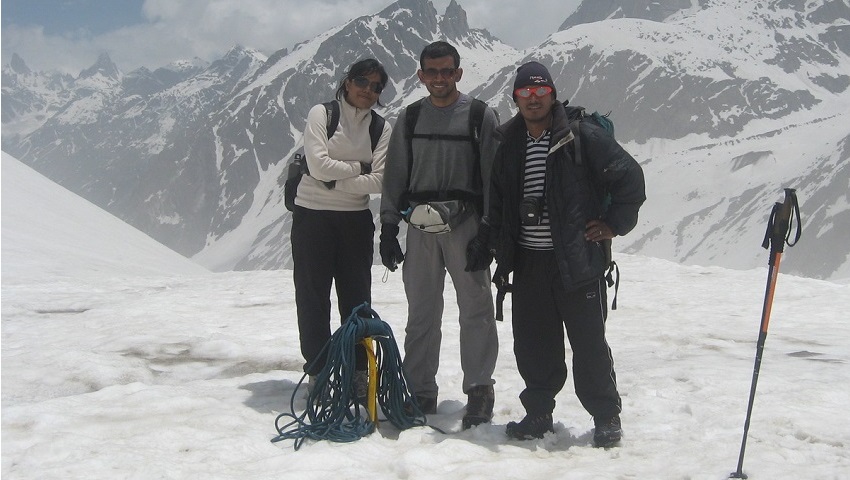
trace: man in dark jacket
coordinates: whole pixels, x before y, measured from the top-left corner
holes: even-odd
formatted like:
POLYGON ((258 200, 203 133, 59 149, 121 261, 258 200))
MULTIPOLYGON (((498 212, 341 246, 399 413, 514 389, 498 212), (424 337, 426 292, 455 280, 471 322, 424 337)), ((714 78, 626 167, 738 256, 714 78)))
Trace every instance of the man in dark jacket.
POLYGON ((576 393, 584 408, 593 416, 595 425, 594 441, 597 446, 608 447, 620 441, 622 433, 620 421, 621 404, 610 350, 605 337, 607 299, 604 275, 608 266, 606 247, 614 236, 627 234, 636 224, 639 209, 645 199, 644 179, 641 167, 604 129, 588 121, 579 122, 577 142, 571 130, 566 106, 556 100, 556 89, 547 68, 535 61, 519 66, 512 94, 520 112, 497 130, 502 140, 496 154, 491 179, 488 216, 489 232, 482 232, 477 243, 471 242, 468 253, 472 258, 481 254, 482 237, 494 248, 498 266, 492 281, 502 290, 508 285, 508 275, 513 272, 512 300, 514 348, 518 369, 527 387, 519 395, 527 414, 523 420, 507 424, 507 436, 518 439, 540 438, 553 428, 554 398, 566 383, 564 328, 573 352, 573 374, 576 393), (581 148, 581 163, 577 162, 576 147, 581 148), (610 206, 604 207, 604 196, 610 195, 610 206))

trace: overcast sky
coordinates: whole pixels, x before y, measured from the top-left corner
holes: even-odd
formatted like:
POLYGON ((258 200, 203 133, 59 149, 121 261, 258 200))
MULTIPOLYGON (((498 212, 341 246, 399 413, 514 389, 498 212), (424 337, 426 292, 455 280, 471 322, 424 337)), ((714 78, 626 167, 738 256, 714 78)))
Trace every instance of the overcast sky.
MULTIPOLYGON (((8 64, 12 53, 18 53, 32 70, 57 70, 75 74, 92 65, 100 53, 106 52, 123 71, 128 72, 141 66, 157 68, 177 59, 201 58, 208 61, 219 58, 234 45, 239 44, 269 54, 313 37, 321 32, 360 16, 375 14, 391 4, 393 0, 323 0, 317 1, 271 0, 2 0, 2 64, 8 64)), ((530 4, 513 0, 457 0, 467 13, 470 26, 485 29, 509 45, 522 49, 540 43, 560 26, 582 0, 539 0, 530 4)), ((431 0, 439 14, 443 14, 450 0, 431 0)))

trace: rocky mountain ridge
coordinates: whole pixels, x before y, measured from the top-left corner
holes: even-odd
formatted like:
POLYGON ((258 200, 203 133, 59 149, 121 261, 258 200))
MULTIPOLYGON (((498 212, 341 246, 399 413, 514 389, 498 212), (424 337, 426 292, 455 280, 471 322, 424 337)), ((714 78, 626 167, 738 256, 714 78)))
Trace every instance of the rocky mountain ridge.
POLYGON ((214 63, 190 62, 124 74, 105 55, 77 78, 29 71, 18 56, 3 68, 3 150, 175 250, 208 267, 219 270, 285 268, 291 264, 288 243, 290 217, 282 205, 282 183, 286 162, 298 144, 308 108, 331 97, 344 68, 360 57, 375 57, 385 65, 392 81, 382 93, 383 114, 392 121, 403 106, 426 93, 415 76, 420 48, 438 38, 458 45, 465 74, 459 88, 489 102, 505 120, 516 112, 507 93, 516 67, 531 58, 549 66, 558 87, 558 97, 603 112, 612 111, 618 138, 645 165, 650 196, 636 232, 616 242, 621 250, 689 262, 711 261, 736 268, 759 266, 758 253, 739 256, 744 240, 765 216, 757 204, 794 181, 800 187, 804 211, 808 197, 830 202, 829 212, 811 205, 818 225, 809 225, 834 252, 816 254, 797 268, 800 274, 822 278, 846 277, 847 247, 837 240, 845 231, 848 175, 845 168, 850 134, 846 113, 850 104, 850 6, 847 1, 744 0, 586 1, 543 44, 518 52, 483 30, 469 28, 466 12, 454 0, 440 16, 429 1, 399 0, 376 14, 356 18, 308 41, 268 56, 238 46, 214 63), (769 140, 811 144, 792 158, 789 150, 769 140), (681 167, 682 162, 701 165, 696 172, 681 167), (706 205, 712 195, 724 199, 706 205), (822 141, 812 142, 809 135, 819 135, 822 141), (747 172, 745 185, 737 181, 747 172))

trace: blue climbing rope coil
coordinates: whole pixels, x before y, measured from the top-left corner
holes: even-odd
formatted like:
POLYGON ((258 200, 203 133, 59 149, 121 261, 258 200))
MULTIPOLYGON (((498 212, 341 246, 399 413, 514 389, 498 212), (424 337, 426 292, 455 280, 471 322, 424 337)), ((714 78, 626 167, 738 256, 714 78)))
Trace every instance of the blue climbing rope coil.
POLYGON ((364 338, 371 338, 376 344, 375 354, 378 374, 377 402, 385 418, 400 430, 425 425, 425 417, 414 401, 404 378, 399 350, 391 329, 368 304, 364 303, 354 309, 351 314, 326 343, 317 359, 326 359, 326 364, 316 377, 314 386, 308 390, 306 409, 301 413, 296 415, 295 405, 299 390, 305 384, 306 374, 302 376, 290 399, 290 411, 282 413, 275 418, 275 428, 279 434, 271 442, 293 439, 297 451, 306 439, 340 442, 353 442, 373 432, 376 426, 365 412, 365 407, 354 393, 355 348, 364 338))

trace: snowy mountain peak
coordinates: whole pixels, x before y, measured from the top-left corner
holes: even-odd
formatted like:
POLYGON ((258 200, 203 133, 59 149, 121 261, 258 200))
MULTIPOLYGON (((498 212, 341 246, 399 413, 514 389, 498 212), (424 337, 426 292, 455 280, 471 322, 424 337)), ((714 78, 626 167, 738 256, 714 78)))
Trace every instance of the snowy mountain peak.
POLYGON ((100 54, 95 63, 90 67, 82 71, 79 76, 79 79, 87 79, 99 75, 107 79, 116 81, 120 80, 122 75, 120 70, 111 59, 106 52, 100 54))
POLYGON ((221 61, 227 62, 238 61, 247 56, 263 56, 255 50, 246 48, 241 45, 236 44, 222 57, 221 61))
POLYGON ((198 72, 208 67, 209 63, 197 57, 191 59, 174 61, 165 66, 159 68, 165 70, 170 70, 176 72, 192 72, 190 71, 198 72))
POLYGON ((30 75, 32 72, 21 57, 17 53, 13 53, 12 58, 9 65, 12 71, 18 74, 23 75, 30 75))
MULTIPOLYGON (((677 260, 744 268, 761 264, 743 245, 763 221, 757 201, 786 185, 801 188, 801 208, 824 205, 811 220, 819 231, 821 246, 846 244, 847 181, 845 137, 850 100, 848 1, 817 2, 752 0, 613 0, 586 2, 542 44, 520 53, 482 30, 470 28, 466 11, 452 0, 441 17, 430 0, 398 0, 375 14, 357 17, 291 49, 280 49, 269 58, 238 45, 210 65, 193 63, 132 72, 121 83, 99 74, 85 80, 48 83, 43 75, 19 76, 10 66, 3 69, 3 149, 173 249, 218 270, 286 268, 291 265, 288 240, 291 217, 282 204, 281 186, 287 163, 299 142, 309 108, 332 97, 344 69, 361 58, 376 58, 384 65, 391 80, 382 93, 380 113, 392 122, 404 106, 428 93, 415 74, 421 49, 434 40, 447 39, 459 49, 465 74, 458 88, 491 104, 505 121, 517 111, 508 93, 516 67, 531 59, 547 64, 558 87, 558 98, 602 112, 612 112, 619 141, 642 162, 648 178, 648 200, 636 231, 616 243, 621 250, 677 260)), ((848 274, 847 246, 835 253, 813 252, 795 272, 826 279, 848 274)), ((118 71, 105 56, 96 72, 118 71)))
MULTIPOLYGON (((681 11, 697 10, 693 5, 697 0, 611 0, 607 1, 584 1, 574 13, 568 17, 560 27, 559 31, 565 30, 578 25, 620 18, 631 18, 662 22, 669 17, 681 11)), ((706 2, 700 0, 701 4, 706 2)))
POLYGON ((255 50, 245 48, 239 45, 237 45, 232 48, 220 59, 213 62, 207 70, 207 74, 218 75, 222 77, 242 76, 246 72, 255 68, 267 60, 265 56, 255 50))
POLYGON ((447 7, 444 15, 439 22, 440 29, 447 38, 458 39, 468 34, 470 29, 467 19, 467 12, 454 0, 451 1, 447 7))

